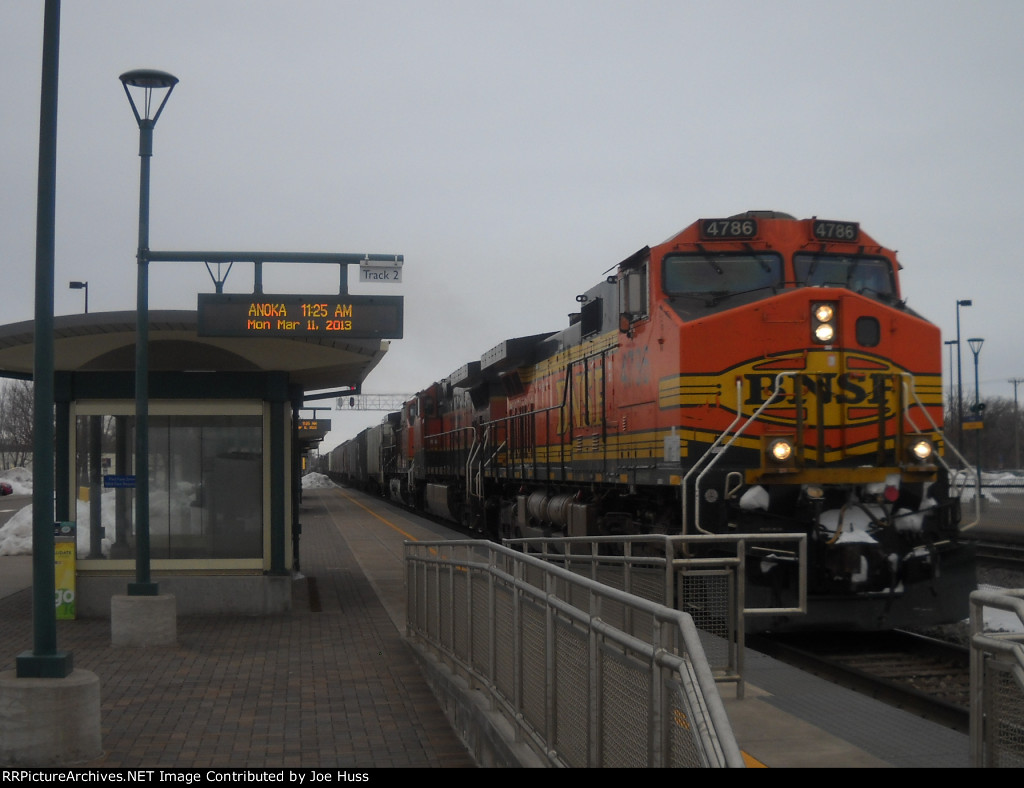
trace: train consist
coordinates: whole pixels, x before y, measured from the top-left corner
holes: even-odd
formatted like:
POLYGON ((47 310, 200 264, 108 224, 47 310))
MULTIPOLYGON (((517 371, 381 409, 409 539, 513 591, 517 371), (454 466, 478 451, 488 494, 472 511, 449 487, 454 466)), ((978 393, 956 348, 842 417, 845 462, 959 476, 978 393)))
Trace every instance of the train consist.
MULTIPOLYGON (((645 247, 618 264, 615 273, 577 297, 578 307, 563 330, 510 339, 421 391, 397 412, 330 452, 328 471, 336 478, 474 529, 491 538, 527 535, 807 533, 809 615, 762 623, 761 628, 874 629, 940 623, 964 618, 974 581, 973 550, 960 539, 958 487, 944 461, 940 329, 908 308, 900 291, 896 253, 881 246, 854 222, 805 219, 757 210, 723 219, 701 219, 657 246, 645 247)), ((783 561, 747 560, 747 597, 775 605, 794 581, 783 561)))

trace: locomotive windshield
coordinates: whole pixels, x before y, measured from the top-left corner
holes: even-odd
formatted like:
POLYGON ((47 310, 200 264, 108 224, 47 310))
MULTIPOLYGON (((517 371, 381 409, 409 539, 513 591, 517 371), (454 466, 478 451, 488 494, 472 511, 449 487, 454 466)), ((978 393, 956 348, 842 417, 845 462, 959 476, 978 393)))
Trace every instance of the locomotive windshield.
POLYGON ((676 255, 667 256, 664 261, 663 284, 666 294, 670 296, 689 296, 705 299, 711 306, 732 296, 763 291, 770 295, 783 285, 783 261, 778 255, 770 253, 745 253, 729 252, 676 255))
POLYGON ((897 298, 891 262, 886 258, 803 253, 799 253, 794 256, 794 270, 798 284, 812 286, 829 286, 846 288, 859 293, 884 300, 892 300, 897 298))

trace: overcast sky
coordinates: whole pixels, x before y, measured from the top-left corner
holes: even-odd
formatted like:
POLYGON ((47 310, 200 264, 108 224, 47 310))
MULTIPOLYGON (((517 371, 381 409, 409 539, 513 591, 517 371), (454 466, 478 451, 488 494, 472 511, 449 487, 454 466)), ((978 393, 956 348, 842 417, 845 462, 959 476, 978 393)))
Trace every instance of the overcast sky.
MULTIPOLYGON (((880 243, 900 251, 903 289, 909 305, 956 338, 956 299, 972 299, 975 306, 961 309, 961 336, 986 338, 980 358, 981 396, 1013 397, 1011 378, 1024 378, 1024 309, 1018 299, 1024 240, 1024 95, 1024 3, 1019 0, 707 0, 359 0, 64 0, 61 23, 55 302, 57 315, 82 311, 83 293, 67 288, 69 280, 89 280, 90 311, 134 310, 139 183, 138 129, 117 76, 135 67, 166 70, 181 79, 155 129, 151 195, 151 249, 402 253, 404 285, 351 288, 355 292, 406 296, 405 333, 365 384, 365 391, 411 393, 444 376, 508 337, 561 329, 579 294, 632 251, 663 240, 698 218, 762 209, 856 221, 880 243)), ((32 319, 43 0, 0 0, 0 323, 32 319)), ((214 289, 203 264, 152 264, 150 308, 195 309, 196 293, 214 289)), ((268 266, 263 277, 266 292, 337 292, 335 268, 268 266)), ((328 447, 381 416, 336 413, 328 447)), ((227 290, 252 291, 252 266, 234 266, 227 290)), ((973 356, 963 343, 964 388, 973 392, 973 356)))

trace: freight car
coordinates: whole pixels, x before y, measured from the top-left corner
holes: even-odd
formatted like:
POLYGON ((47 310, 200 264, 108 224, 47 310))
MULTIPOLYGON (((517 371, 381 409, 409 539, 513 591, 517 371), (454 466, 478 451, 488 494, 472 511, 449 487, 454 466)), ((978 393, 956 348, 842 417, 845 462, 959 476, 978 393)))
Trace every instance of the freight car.
MULTIPOLYGON (((897 254, 874 241, 856 222, 794 218, 786 213, 755 211, 720 219, 701 219, 659 245, 643 248, 617 265, 615 273, 582 294, 566 329, 507 340, 416 395, 380 426, 362 433, 380 447, 364 475, 392 499, 476 529, 491 538, 525 535, 805 533, 809 535, 809 614, 799 620, 766 622, 765 626, 872 629, 946 622, 964 617, 974 581, 973 552, 960 537, 957 475, 944 461, 940 330, 909 308, 900 291, 897 254)), ((747 595, 771 606, 792 580, 776 562, 748 561, 747 595)))

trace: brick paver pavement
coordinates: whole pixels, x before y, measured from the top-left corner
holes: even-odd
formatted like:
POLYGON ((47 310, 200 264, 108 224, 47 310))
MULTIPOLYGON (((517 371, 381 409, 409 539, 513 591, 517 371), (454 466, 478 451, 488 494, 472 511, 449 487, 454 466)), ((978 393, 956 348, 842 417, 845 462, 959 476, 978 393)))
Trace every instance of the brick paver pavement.
MULTIPOLYGON (((453 731, 423 677, 410 648, 386 612, 329 513, 311 494, 313 505, 303 507, 302 572, 314 580, 319 604, 309 605, 310 581, 295 579, 294 609, 290 614, 267 617, 178 617, 176 647, 113 648, 108 619, 58 622, 58 649, 72 651, 75 667, 96 672, 100 681, 103 756, 87 766, 143 768, 239 767, 278 768, 473 767, 474 762, 453 731)), ((13 665, 16 654, 32 649, 31 591, 24 590, 0 600, 0 656, 13 665)))

